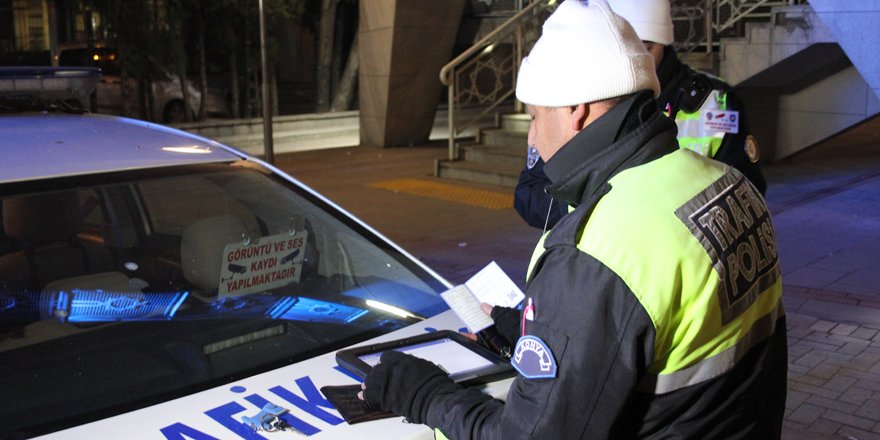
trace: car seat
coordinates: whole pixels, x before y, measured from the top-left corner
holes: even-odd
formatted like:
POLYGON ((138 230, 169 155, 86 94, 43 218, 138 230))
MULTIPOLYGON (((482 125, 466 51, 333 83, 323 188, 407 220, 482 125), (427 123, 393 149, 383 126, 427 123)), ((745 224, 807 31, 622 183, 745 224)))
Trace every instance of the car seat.
POLYGON ((77 233, 82 230, 83 225, 79 202, 75 191, 67 191, 19 197, 5 198, 2 203, 2 213, 3 225, 7 237, 18 243, 18 250, 0 257, 0 279, 6 281, 17 280, 27 289, 38 291, 47 284, 55 280, 86 274, 90 269, 86 250, 77 239, 77 233))
POLYGON ((230 244, 239 243, 250 233, 242 220, 236 216, 228 214, 201 219, 184 228, 181 239, 181 265, 184 277, 191 284, 203 290, 203 294, 210 296, 215 295, 221 281, 222 259, 225 247, 230 244))

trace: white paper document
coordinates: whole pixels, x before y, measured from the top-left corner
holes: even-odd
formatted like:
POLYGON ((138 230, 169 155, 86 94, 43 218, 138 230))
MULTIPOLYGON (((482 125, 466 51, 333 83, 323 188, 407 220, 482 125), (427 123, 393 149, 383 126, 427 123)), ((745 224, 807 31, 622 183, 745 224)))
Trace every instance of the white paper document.
POLYGON ((512 308, 517 306, 525 296, 519 288, 503 271, 494 261, 468 280, 465 284, 456 286, 442 293, 441 296, 451 308, 467 326, 470 332, 476 333, 495 323, 482 309, 480 304, 484 303, 512 308))
POLYGON ((493 261, 464 283, 468 288, 480 302, 492 305, 513 308, 518 306, 525 296, 521 290, 498 265, 495 261, 493 261))

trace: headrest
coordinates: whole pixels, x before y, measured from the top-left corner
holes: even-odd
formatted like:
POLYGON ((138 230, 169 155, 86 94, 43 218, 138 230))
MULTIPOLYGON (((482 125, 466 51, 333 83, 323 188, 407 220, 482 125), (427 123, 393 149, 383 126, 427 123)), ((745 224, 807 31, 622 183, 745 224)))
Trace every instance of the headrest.
POLYGON ((26 242, 45 243, 49 242, 69 240, 82 230, 82 217, 79 200, 76 191, 67 191, 3 199, 2 209, 3 225, 8 237, 26 242))
POLYGON ((141 291, 136 286, 132 286, 127 276, 119 272, 104 272, 100 273, 86 275, 62 279, 48 283, 42 290, 48 292, 69 291, 73 289, 88 290, 102 290, 110 292, 123 293, 131 293, 141 291))
POLYGON ((206 218, 195 222, 185 228, 182 234, 181 247, 181 263, 184 276, 189 282, 207 291, 212 291, 218 289, 221 279, 222 258, 224 249, 227 245, 241 242, 248 230, 244 223, 237 217, 232 214, 206 218))

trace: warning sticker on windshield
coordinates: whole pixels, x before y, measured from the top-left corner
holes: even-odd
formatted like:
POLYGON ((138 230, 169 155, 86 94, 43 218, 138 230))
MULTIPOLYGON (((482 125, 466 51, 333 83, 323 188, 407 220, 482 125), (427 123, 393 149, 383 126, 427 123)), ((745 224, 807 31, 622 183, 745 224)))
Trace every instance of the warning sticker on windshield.
POLYGON ((295 235, 283 234, 259 238, 259 242, 246 245, 239 243, 229 244, 224 248, 221 272, 221 281, 218 291, 218 297, 235 296, 252 293, 261 292, 301 280, 300 279, 308 233, 303 231, 295 235))

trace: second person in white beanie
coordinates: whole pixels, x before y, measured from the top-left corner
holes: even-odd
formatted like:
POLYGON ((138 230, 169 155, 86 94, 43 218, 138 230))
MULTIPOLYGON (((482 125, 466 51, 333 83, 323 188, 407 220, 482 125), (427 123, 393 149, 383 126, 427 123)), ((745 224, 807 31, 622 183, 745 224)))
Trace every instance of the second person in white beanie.
MULTIPOLYGON (((630 23, 654 59, 661 90, 658 102, 662 111, 675 120, 679 128, 678 136, 681 148, 687 148, 735 167, 747 177, 763 196, 766 191, 766 182, 761 171, 758 144, 749 131, 748 120, 743 103, 732 87, 719 78, 691 68, 680 61, 672 47, 674 31, 669 0, 607 0, 612 9, 630 23), (736 120, 721 125, 706 118, 723 112, 729 119, 732 115, 736 120)), ((550 229, 567 211, 567 207, 549 197, 543 189, 550 183, 543 171, 543 162, 531 147, 526 167, 522 170, 515 192, 514 208, 531 227, 550 229)))
POLYGON ((504 401, 455 383, 435 364, 403 353, 388 350, 364 380, 364 400, 437 429, 451 439, 659 439, 780 438, 786 390, 787 347, 779 265, 771 220, 763 199, 738 171, 677 145, 675 124, 660 112, 654 98, 659 90, 651 58, 631 27, 602 0, 565 0, 546 22, 541 37, 521 64, 516 93, 532 117, 528 137, 546 163, 550 194, 572 208, 537 244, 530 265, 523 312, 496 307, 491 312, 496 321, 514 319, 519 326, 496 326, 515 348, 511 360, 517 374, 504 401))

